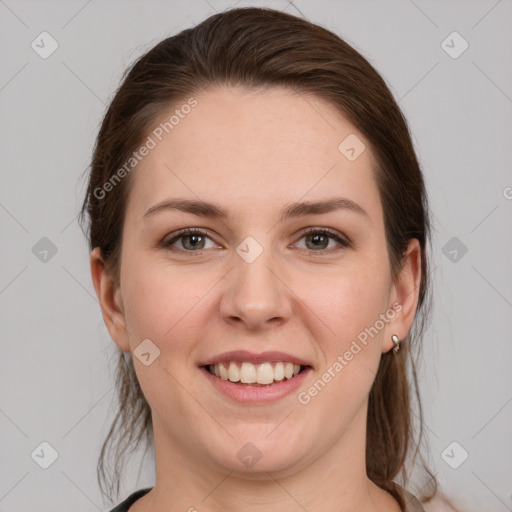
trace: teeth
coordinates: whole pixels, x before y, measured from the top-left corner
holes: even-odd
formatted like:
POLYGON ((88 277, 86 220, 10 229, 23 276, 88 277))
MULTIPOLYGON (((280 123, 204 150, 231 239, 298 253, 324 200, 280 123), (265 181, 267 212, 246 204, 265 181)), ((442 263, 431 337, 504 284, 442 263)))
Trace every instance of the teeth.
POLYGON ((235 383, 240 382, 244 384, 253 384, 268 385, 285 379, 290 379, 295 376, 300 372, 300 365, 289 362, 275 362, 277 363, 266 362, 255 365, 249 362, 236 362, 232 361, 228 363, 220 363, 209 366, 209 372, 224 380, 228 380, 235 383))
POLYGON ((287 362, 285 365, 284 370, 285 376, 288 380, 289 379, 293 376, 294 371, 294 367, 292 363, 291 362, 287 362))
MULTIPOLYGON (((270 363, 263 363, 258 365, 257 372, 257 376, 256 381, 260 384, 271 384, 274 380, 274 371, 270 363)), ((247 362, 243 364, 248 364, 247 362)))
POLYGON ((281 362, 277 362, 274 368, 274 379, 278 381, 283 380, 285 375, 284 366, 285 365, 281 362))
POLYGON ((228 375, 228 380, 232 382, 236 382, 240 381, 240 371, 237 365, 233 363, 232 362, 229 366, 228 375))
POLYGON ((224 366, 225 365, 214 365, 215 371, 215 375, 220 376, 220 378, 224 380, 228 380, 228 372, 224 366), (221 375, 217 375, 218 372, 221 375))
MULTIPOLYGON (((243 362, 240 369, 240 382, 249 384, 257 382, 257 371, 256 367, 252 364, 247 362, 243 362)), ((235 365, 231 362, 230 367, 231 370, 231 365, 235 365)))

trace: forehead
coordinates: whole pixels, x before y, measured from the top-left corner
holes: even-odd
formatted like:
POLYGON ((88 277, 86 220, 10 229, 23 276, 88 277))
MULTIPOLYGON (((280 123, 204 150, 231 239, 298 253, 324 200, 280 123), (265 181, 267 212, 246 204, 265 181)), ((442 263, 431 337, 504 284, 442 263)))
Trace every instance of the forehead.
POLYGON ((127 211, 135 210, 138 219, 151 205, 170 197, 184 197, 229 203, 234 209, 250 210, 279 209, 283 204, 300 200, 312 200, 335 195, 345 195, 357 202, 364 202, 368 212, 379 200, 373 174, 374 161, 364 137, 350 122, 335 109, 316 97, 303 95, 279 88, 253 90, 231 87, 221 87, 193 96, 196 103, 192 109, 182 107, 191 103, 189 97, 162 114, 155 122, 148 135, 155 145, 137 166, 133 174, 127 211), (352 162, 340 149, 340 143, 347 140, 361 154, 352 162))

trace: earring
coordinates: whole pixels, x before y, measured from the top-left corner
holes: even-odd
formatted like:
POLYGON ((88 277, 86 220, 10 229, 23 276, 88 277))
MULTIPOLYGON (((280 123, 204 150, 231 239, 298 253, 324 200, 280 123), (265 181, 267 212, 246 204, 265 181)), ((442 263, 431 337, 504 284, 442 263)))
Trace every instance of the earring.
POLYGON ((398 351, 400 347, 400 343, 399 339, 397 335, 393 334, 391 337, 392 340, 395 345, 395 347, 393 348, 393 352, 395 355, 398 351))

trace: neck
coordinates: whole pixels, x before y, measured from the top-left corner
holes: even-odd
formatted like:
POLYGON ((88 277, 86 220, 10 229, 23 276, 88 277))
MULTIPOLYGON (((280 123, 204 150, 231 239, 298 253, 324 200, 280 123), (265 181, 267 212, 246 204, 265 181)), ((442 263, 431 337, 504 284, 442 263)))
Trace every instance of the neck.
POLYGON ((156 471, 156 482, 154 488, 131 508, 129 512, 142 512, 153 510, 200 512, 234 511, 255 512, 266 512, 270 509, 286 512, 326 510, 341 512, 384 512, 400 512, 400 507, 392 496, 367 479, 365 463, 365 436, 359 435, 366 430, 366 408, 362 409, 337 443, 324 453, 317 454, 316 458, 279 471, 252 471, 245 473, 218 467, 204 458, 200 460, 192 455, 188 448, 176 442, 167 434, 162 422, 153 416, 156 471))

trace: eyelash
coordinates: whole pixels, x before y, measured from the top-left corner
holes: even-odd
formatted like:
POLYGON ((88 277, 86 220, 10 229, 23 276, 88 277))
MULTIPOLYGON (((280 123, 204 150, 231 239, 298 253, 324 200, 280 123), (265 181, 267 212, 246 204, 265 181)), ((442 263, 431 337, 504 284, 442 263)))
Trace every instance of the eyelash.
MULTIPOLYGON (((309 235, 314 234, 326 235, 330 238, 335 240, 343 247, 335 249, 331 248, 331 249, 316 250, 303 249, 311 253, 318 253, 331 254, 334 252, 338 252, 351 246, 350 242, 342 237, 335 231, 328 228, 311 228, 302 233, 299 240, 309 235)), ((208 250, 206 249, 194 251, 192 250, 179 249, 171 246, 178 240, 187 236, 198 235, 206 237, 211 239, 207 232, 199 229, 187 228, 180 230, 169 240, 161 242, 164 248, 174 252, 191 253, 198 257, 208 250)))

